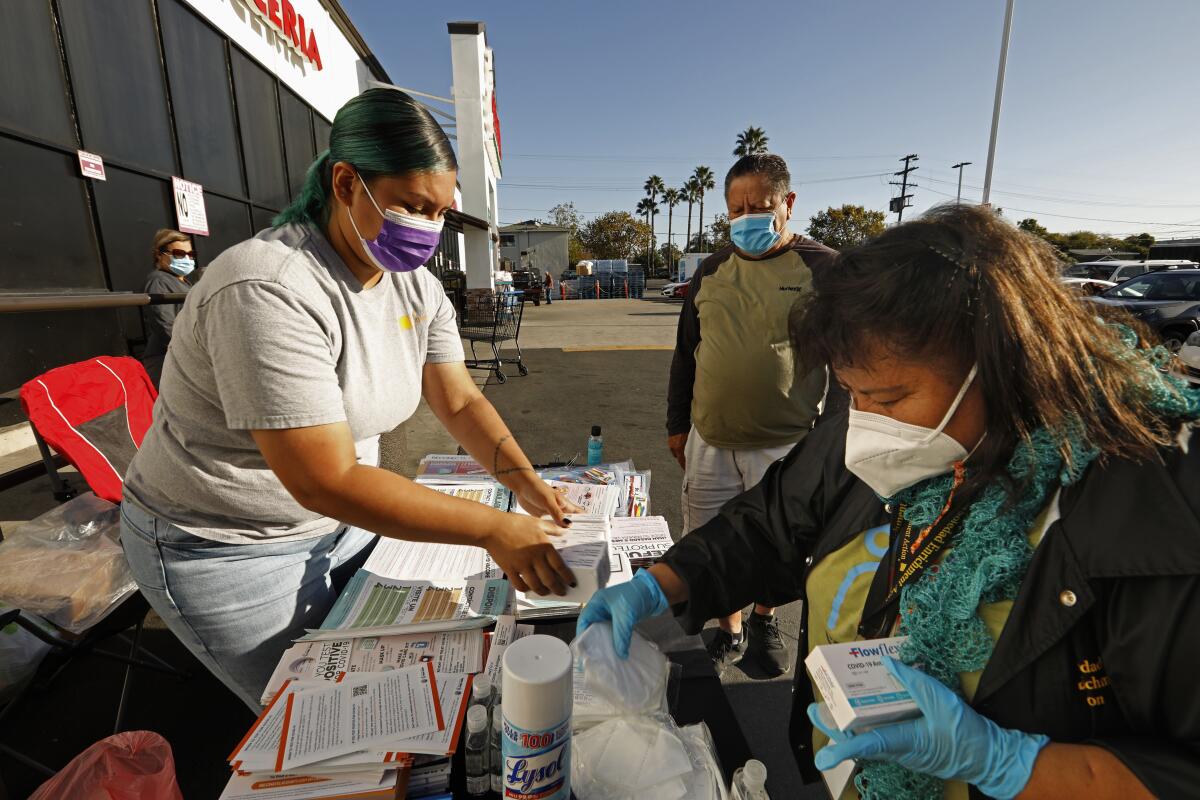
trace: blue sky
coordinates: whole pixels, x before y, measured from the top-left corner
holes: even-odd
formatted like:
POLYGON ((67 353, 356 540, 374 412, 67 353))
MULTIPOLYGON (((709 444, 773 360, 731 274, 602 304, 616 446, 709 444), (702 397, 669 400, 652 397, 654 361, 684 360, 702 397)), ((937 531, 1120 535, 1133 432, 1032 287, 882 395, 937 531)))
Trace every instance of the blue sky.
MULTIPOLYGON (((448 20, 483 20, 496 55, 498 97, 505 156, 500 198, 502 224, 538 217, 557 202, 572 201, 588 217, 613 209, 633 211, 646 176, 655 173, 677 187, 698 163, 708 165, 720 179, 731 164, 735 135, 751 123, 766 129, 772 150, 788 159, 798 196, 793 226, 802 231, 813 211, 850 202, 885 211, 893 189, 886 184, 905 153, 920 154, 912 213, 954 198, 954 162, 967 160, 963 198, 977 201, 981 194, 1005 0, 836 0, 742 3, 610 0, 603 3, 341 0, 396 84, 445 96, 451 84, 448 20)), ((1195 101, 1200 3, 1195 0, 1017 0, 993 187, 993 201, 1012 219, 1034 216, 1053 231, 1087 229, 1122 234, 1145 230, 1161 238, 1200 234, 1200 106, 1195 101)), ((724 203, 715 196, 705 207, 706 222, 724 203)), ((667 220, 664 213, 655 226, 665 236, 667 220)))

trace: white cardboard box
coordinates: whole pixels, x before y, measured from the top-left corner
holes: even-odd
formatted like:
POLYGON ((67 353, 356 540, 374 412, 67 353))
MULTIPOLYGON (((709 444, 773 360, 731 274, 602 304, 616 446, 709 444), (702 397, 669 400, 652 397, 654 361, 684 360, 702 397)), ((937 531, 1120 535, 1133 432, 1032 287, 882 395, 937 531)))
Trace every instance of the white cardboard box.
POLYGON ((882 724, 920 717, 920 711, 908 693, 890 673, 882 661, 883 654, 896 657, 906 636, 883 639, 818 646, 806 657, 805 664, 838 730, 856 732, 882 724))
POLYGON ((561 536, 550 537, 553 544, 576 578, 577 587, 568 588, 565 596, 549 595, 549 599, 566 602, 586 603, 595 592, 607 585, 611 573, 609 521, 605 518, 598 516, 572 515, 572 526, 561 536))

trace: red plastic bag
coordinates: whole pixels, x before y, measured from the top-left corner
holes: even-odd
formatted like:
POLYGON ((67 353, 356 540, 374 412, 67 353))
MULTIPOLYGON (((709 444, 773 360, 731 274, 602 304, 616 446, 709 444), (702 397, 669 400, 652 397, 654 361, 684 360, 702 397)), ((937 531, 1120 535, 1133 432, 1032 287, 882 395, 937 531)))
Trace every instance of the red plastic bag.
POLYGON ((131 731, 113 735, 94 744, 75 758, 63 769, 39 788, 28 800, 157 800, 183 800, 176 781, 174 761, 170 745, 160 734, 147 731, 131 731))

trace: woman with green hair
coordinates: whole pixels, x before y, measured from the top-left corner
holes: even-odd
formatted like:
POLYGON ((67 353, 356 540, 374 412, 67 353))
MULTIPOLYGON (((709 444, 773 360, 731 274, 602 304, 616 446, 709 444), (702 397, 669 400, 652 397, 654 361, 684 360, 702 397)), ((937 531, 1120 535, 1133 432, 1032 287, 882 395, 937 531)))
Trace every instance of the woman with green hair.
POLYGON ((485 547, 518 590, 562 594, 574 578, 550 542, 575 510, 543 482, 465 368, 454 312, 439 282, 423 265, 438 247, 445 213, 453 206, 457 166, 448 138, 426 110, 401 91, 373 88, 345 103, 334 119, 328 148, 311 166, 301 193, 269 229, 221 254, 206 271, 176 320, 151 427, 126 476, 121 537, 135 578, 152 606, 189 649, 254 710, 281 654, 295 637, 324 620, 342 586, 364 561, 378 536, 485 547), (434 491, 379 468, 379 437, 409 419, 422 398, 457 441, 511 491, 530 515, 510 514, 434 491))
POLYGON ((826 363, 853 400, 849 409, 825 419, 750 490, 629 582, 597 593, 582 612, 579 627, 611 619, 617 652, 627 652, 631 628, 641 618, 674 607, 689 631, 754 601, 779 605, 803 598, 800 658, 818 646, 903 637, 857 648, 895 681, 885 692, 852 700, 881 709, 911 699, 917 718, 851 733, 836 729, 798 663, 789 733, 804 778, 856 774, 838 797, 889 800, 1193 798, 1200 783, 1200 694, 1194 686, 1200 645, 1200 392, 1163 371, 1170 354, 1140 342, 1129 327, 1101 321, 1099 307, 1064 288, 1055 251, 985 208, 946 206, 841 253, 828 269, 814 271, 813 292, 793 312, 791 335, 812 366, 826 363))

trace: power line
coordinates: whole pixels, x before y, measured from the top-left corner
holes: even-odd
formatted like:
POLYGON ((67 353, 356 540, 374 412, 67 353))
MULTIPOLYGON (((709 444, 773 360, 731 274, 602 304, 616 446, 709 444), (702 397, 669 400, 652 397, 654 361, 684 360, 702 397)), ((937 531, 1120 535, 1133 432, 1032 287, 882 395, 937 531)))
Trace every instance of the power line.
MULTIPOLYGON (((1015 211, 1043 216, 1094 222, 1104 222, 1125 224, 1176 227, 1184 227, 1192 223, 1184 222, 1158 222, 1103 218, 1093 218, 1081 216, 1066 215, 1037 210, 1026 209, 1009 206, 1003 207, 1015 211)), ((926 187, 927 191, 953 198, 953 194, 935 189, 926 187)))
MULTIPOLYGON (((913 195, 906 193, 909 186, 908 176, 911 172, 916 171, 920 167, 911 166, 911 162, 919 161, 919 156, 910 153, 901 159, 904 163, 904 168, 893 175, 902 176, 902 182, 889 181, 890 185, 898 185, 902 188, 898 197, 892 199, 889 204, 889 210, 897 213, 897 223, 901 222, 904 208, 911 207, 910 199, 913 195)), ((916 183, 911 184, 914 188, 916 183)))

